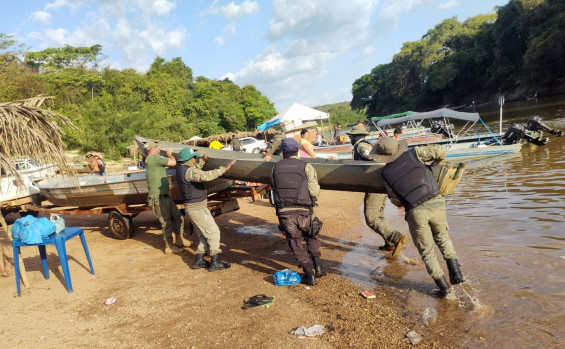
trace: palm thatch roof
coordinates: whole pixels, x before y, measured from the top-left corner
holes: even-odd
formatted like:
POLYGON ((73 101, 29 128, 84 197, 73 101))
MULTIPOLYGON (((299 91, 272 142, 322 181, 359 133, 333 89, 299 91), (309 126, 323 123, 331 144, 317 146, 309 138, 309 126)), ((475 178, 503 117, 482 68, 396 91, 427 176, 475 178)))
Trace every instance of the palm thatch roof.
POLYGON ((62 173, 76 174, 74 166, 67 163, 64 153, 65 146, 61 137, 63 133, 61 124, 73 129, 77 129, 68 118, 51 110, 40 108, 49 101, 53 101, 54 97, 37 96, 32 98, 11 102, 0 103, 0 165, 1 173, 14 174, 17 178, 21 177, 16 172, 14 160, 24 158, 34 159, 43 164, 50 164, 57 165, 62 173))
POLYGON ((269 129, 265 131, 260 131, 244 132, 240 131, 232 132, 227 133, 218 135, 213 135, 205 138, 193 140, 188 140, 181 142, 184 144, 207 147, 213 141, 218 141, 225 145, 229 144, 233 138, 253 137, 267 141, 274 137, 278 132, 273 129, 269 129))

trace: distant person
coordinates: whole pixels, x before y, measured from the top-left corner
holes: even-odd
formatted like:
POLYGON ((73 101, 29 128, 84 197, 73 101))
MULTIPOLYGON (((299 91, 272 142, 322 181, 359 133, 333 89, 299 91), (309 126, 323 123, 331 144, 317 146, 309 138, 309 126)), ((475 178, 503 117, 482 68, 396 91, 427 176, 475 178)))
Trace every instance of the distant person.
POLYGON ((209 148, 218 150, 223 148, 222 142, 221 144, 219 141, 215 140, 210 143, 209 148))
POLYGON ((267 151, 267 153, 264 157, 265 161, 269 161, 272 159, 272 155, 281 155, 281 146, 282 142, 285 138, 284 134, 280 133, 278 133, 272 138, 270 147, 267 151))
POLYGON ((341 125, 342 124, 338 123, 335 128, 334 131, 333 137, 336 143, 339 143, 341 140, 341 131, 342 133, 341 125))
POLYGON ((177 163, 170 149, 167 152, 167 158, 160 155, 160 147, 158 143, 151 141, 145 145, 147 156, 145 162, 147 183, 149 191, 148 196, 148 206, 151 207, 161 223, 162 231, 162 236, 165 243, 164 254, 179 253, 184 252, 183 247, 187 247, 184 242, 182 237, 181 230, 184 225, 183 217, 170 195, 169 181, 166 172, 166 167, 174 167, 177 163), (175 237, 173 242, 173 232, 175 237))
MULTIPOLYGON (((366 224, 375 232, 382 237, 385 243, 378 248, 383 251, 390 252, 393 257, 397 256, 401 251, 405 243, 408 241, 408 237, 401 234, 398 230, 394 229, 388 224, 385 214, 385 207, 387 199, 387 194, 371 193, 365 193, 364 200, 364 215, 366 224)), ((355 125, 348 134, 351 140, 353 147, 353 159, 361 161, 374 161, 369 157, 374 146, 364 138, 369 134, 363 125, 355 125)))
POLYGON ((305 158, 316 158, 316 156, 313 149, 313 145, 309 142, 307 138, 310 132, 308 129, 303 129, 300 134, 299 151, 300 157, 305 158))
POLYGON ((242 151, 240 138, 234 137, 231 142, 233 152, 234 151, 242 151))
POLYGON ((272 175, 273 188, 276 211, 280 223, 279 227, 285 236, 288 244, 299 266, 303 267, 304 275, 302 282, 308 285, 316 285, 315 278, 325 275, 320 262, 320 243, 318 236, 322 224, 314 215, 313 207, 319 195, 320 191, 316 170, 310 164, 303 161, 298 158, 299 145, 294 138, 287 138, 282 143, 281 147, 283 154, 283 159, 278 161, 273 168, 272 175), (302 239, 306 241, 307 251, 303 248, 302 239))
POLYGON ((207 268, 210 272, 229 268, 232 264, 220 261, 220 230, 211 213, 207 205, 208 194, 205 183, 214 180, 222 175, 231 168, 235 161, 233 160, 225 166, 221 166, 217 169, 206 171, 200 170, 209 159, 205 154, 197 163, 197 158, 201 155, 188 148, 183 148, 179 154, 179 165, 177 165, 176 176, 180 191, 184 199, 186 216, 193 225, 199 240, 194 263, 190 268, 194 269, 207 268), (204 258, 207 252, 211 259, 209 263, 204 258))
POLYGON ((317 131, 316 130, 317 140, 317 146, 321 147, 322 145, 323 147, 323 138, 321 134, 317 131))
POLYGON ((99 175, 101 176, 105 174, 105 166, 101 164, 103 164, 103 162, 99 161, 99 158, 93 154, 90 153, 85 156, 88 160, 88 165, 91 174, 99 175))
POLYGON ((393 137, 398 140, 403 133, 402 128, 400 125, 396 127, 395 126, 393 137))
POLYGON ((464 282, 456 254, 449 236, 445 201, 440 192, 439 186, 430 168, 426 166, 426 162, 438 163, 444 160, 446 156, 446 149, 439 145, 420 146, 407 150, 407 142, 403 140, 398 141, 392 137, 382 137, 375 146, 375 155, 370 155, 373 160, 386 164, 381 173, 382 177, 386 183, 389 197, 394 204, 405 209, 405 219, 408 224, 412 239, 420 254, 428 272, 440 289, 442 296, 446 296, 450 291, 450 286, 446 279, 435 255, 434 244, 437 245, 445 260, 449 271, 450 281, 452 285, 464 282))

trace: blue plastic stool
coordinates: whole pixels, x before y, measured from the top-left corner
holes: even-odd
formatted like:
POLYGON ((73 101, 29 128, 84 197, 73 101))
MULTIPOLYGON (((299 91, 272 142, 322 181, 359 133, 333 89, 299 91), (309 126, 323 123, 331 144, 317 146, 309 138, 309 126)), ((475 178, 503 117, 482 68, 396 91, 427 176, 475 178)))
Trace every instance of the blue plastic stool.
POLYGON ((67 253, 66 250, 66 241, 78 235, 80 236, 82 243, 90 268, 91 273, 95 275, 90 255, 84 234, 84 230, 79 227, 69 227, 64 229, 60 232, 49 236, 43 239, 42 243, 34 244, 27 244, 18 239, 14 239, 12 242, 14 259, 14 264, 16 279, 16 283, 18 296, 21 296, 20 283, 20 274, 18 252, 19 254, 20 247, 31 246, 38 246, 41 258, 44 275, 45 279, 49 279, 49 272, 45 245, 55 245, 63 272, 64 277, 67 289, 69 293, 73 292, 72 284, 69 270, 67 253))

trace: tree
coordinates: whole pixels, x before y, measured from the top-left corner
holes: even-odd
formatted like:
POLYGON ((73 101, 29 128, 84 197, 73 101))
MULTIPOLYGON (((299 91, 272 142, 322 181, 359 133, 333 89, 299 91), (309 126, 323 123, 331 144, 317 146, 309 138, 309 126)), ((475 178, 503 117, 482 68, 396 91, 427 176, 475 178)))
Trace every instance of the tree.
POLYGON ((50 48, 37 52, 28 52, 25 56, 25 63, 37 70, 41 70, 45 72, 57 71, 67 68, 80 68, 84 69, 89 68, 96 68, 98 65, 98 61, 103 57, 101 53, 102 46, 98 44, 88 47, 75 47, 67 45, 61 48, 50 48))

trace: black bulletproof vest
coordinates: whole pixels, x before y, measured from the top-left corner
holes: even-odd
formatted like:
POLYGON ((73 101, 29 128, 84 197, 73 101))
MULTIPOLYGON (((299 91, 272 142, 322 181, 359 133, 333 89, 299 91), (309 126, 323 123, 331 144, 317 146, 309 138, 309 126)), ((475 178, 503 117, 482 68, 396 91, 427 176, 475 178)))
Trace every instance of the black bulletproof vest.
POLYGON ((193 203, 202 201, 207 199, 207 191, 205 183, 201 182, 190 182, 185 179, 185 173, 190 167, 182 164, 178 164, 176 168, 176 176, 179 189, 183 197, 185 203, 193 203))
POLYGON ((407 212, 430 199, 440 194, 439 186, 431 170, 417 158, 414 150, 410 149, 402 154, 399 158, 385 166, 382 171, 381 175, 385 181, 402 202, 407 212))
POLYGON ((362 141, 358 141, 354 146, 353 153, 353 159, 356 160, 367 161, 371 161, 373 160, 368 160, 364 158, 358 153, 357 149, 360 144, 364 142, 372 146, 373 145, 369 142, 365 140, 360 140, 362 141))
POLYGON ((293 158, 285 158, 276 163, 273 170, 273 176, 275 196, 275 203, 278 207, 301 206, 311 206, 313 202, 309 194, 308 183, 305 171, 306 162, 293 158))

